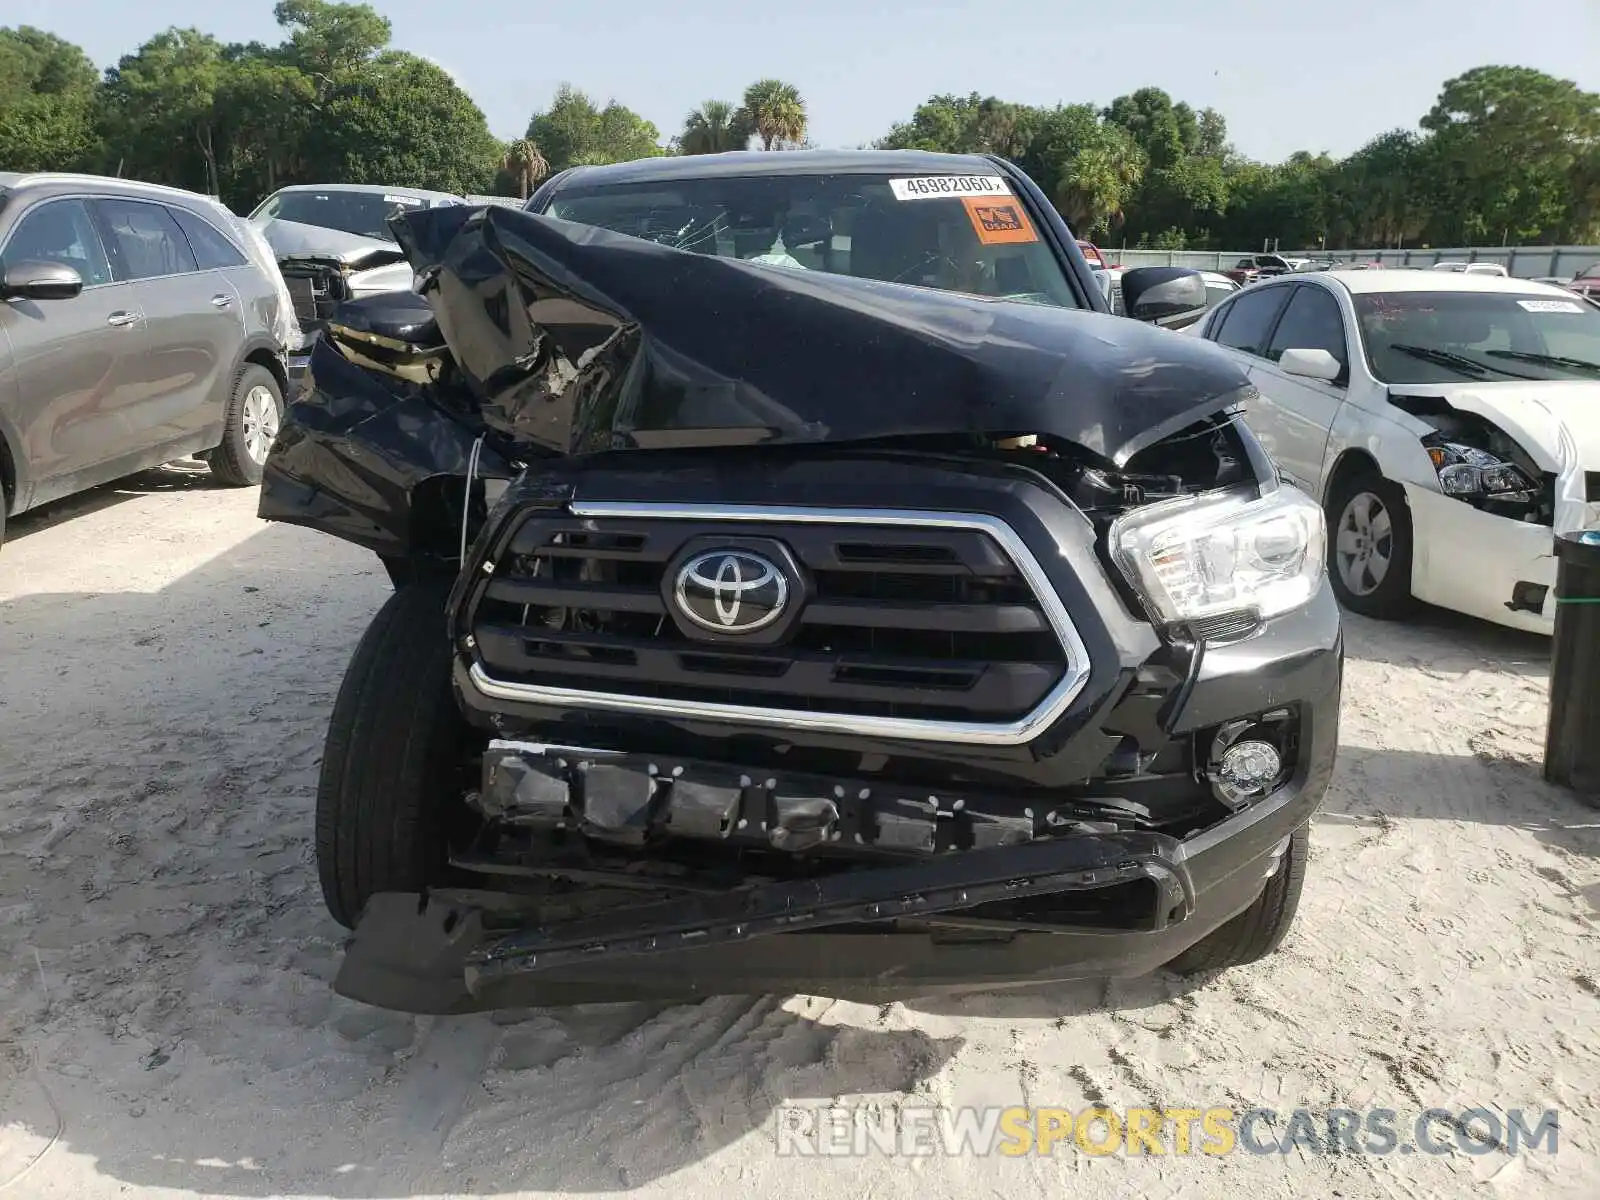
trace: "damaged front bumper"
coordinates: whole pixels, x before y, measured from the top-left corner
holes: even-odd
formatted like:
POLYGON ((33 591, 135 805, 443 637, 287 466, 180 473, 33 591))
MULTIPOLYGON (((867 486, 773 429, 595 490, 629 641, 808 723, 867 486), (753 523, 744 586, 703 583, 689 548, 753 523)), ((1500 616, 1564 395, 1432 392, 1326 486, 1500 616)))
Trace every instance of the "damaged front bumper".
POLYGON ((1549 636, 1554 630, 1556 569, 1555 534, 1569 530, 1600 528, 1600 505, 1579 503, 1563 507, 1556 528, 1483 512, 1457 499, 1410 483, 1404 485, 1413 528, 1412 593, 1420 600, 1507 627, 1549 636), (1471 547, 1471 553, 1461 553, 1461 547, 1471 547))
POLYGON ((1147 974, 1249 905, 1277 865, 1289 835, 1310 814, 1288 793, 1231 818, 1202 837, 1183 842, 1158 833, 1102 834, 944 857, 930 862, 834 874, 814 880, 622 906, 600 916, 529 926, 530 910, 508 891, 441 890, 430 894, 384 893, 372 898, 349 946, 334 986, 338 994, 367 1003, 418 1013, 455 1014, 518 1006, 796 991, 869 1001, 926 993, 1147 974), (1134 887, 1146 898, 1136 909, 1124 908, 1129 929, 1073 927, 1018 915, 1005 920, 979 915, 1012 901, 1117 890, 1123 900, 1134 887), (899 930, 878 924, 898 918, 899 930))
MULTIPOLYGON (((809 880, 619 906, 599 915, 506 931, 496 929, 524 918, 507 893, 442 892, 426 897, 388 892, 372 899, 335 984, 349 998, 422 1012, 462 1012, 541 1000, 564 990, 582 987, 594 968, 636 976, 640 956, 663 956, 672 962, 650 964, 680 984, 666 991, 694 996, 712 976, 724 991, 789 989, 843 981, 844 974, 869 975, 876 987, 907 981, 885 963, 911 943, 905 934, 815 934, 839 926, 931 918, 952 931, 1049 931, 1053 922, 1024 916, 1009 920, 962 916, 1020 900, 1143 884, 1148 901, 1128 916, 1146 932, 1158 932, 1194 914, 1195 890, 1182 843, 1159 833, 1119 833, 945 856, 932 862, 839 873, 809 880), (816 948, 832 941, 831 968, 818 975, 816 948)), ((607 998, 615 998, 619 980, 593 981, 607 998)))
POLYGON ((1164 965, 1249 906, 1280 863, 1290 836, 1311 819, 1326 789, 1335 757, 1342 657, 1337 608, 1326 585, 1310 606, 1272 621, 1256 638, 1210 650, 1174 723, 1177 730, 1206 730, 1259 704, 1263 672, 1301 714, 1303 736, 1293 777, 1267 797, 1188 834, 1100 827, 975 789, 931 796, 881 789, 868 796, 819 776, 746 774, 687 758, 633 755, 505 740, 492 743, 483 768, 483 805, 616 845, 646 842, 665 828, 684 843, 785 847, 818 862, 835 855, 848 870, 721 890, 644 875, 637 883, 652 895, 619 897, 608 909, 563 909, 596 879, 545 861, 528 874, 570 879, 573 889, 529 897, 508 889, 379 894, 371 899, 350 943, 334 988, 351 999, 416 1013, 461 1013, 517 1006, 795 992, 874 1002, 925 994, 1146 974, 1164 965))

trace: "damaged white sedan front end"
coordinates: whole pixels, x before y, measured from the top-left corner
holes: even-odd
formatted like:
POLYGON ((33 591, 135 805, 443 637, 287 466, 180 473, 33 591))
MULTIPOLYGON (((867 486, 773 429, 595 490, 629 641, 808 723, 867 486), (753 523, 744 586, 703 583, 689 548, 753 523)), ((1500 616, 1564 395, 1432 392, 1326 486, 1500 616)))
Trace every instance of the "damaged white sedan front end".
POLYGON ((1429 431, 1420 435, 1434 477, 1404 482, 1413 535, 1412 592, 1417 599, 1519 629, 1548 634, 1554 626, 1556 564, 1553 538, 1562 533, 1600 529, 1600 384, 1516 384, 1438 389, 1431 398, 1412 392, 1390 398, 1397 407, 1411 410, 1429 431))
POLYGON ((462 197, 441 192, 356 185, 298 185, 277 190, 252 213, 250 220, 274 251, 305 337, 303 345, 290 358, 292 375, 304 369, 311 347, 340 303, 372 295, 410 289, 414 284, 413 272, 389 228, 388 220, 406 212, 465 203, 462 197))
POLYGON ((283 221, 268 221, 261 231, 273 248, 304 334, 304 344, 292 357, 291 368, 300 368, 309 357, 311 345, 340 303, 370 295, 409 289, 413 283, 412 270, 396 246, 360 236, 283 221))
POLYGON ((1566 292, 1531 281, 1473 274, 1406 270, 1355 274, 1339 270, 1266 282, 1232 297, 1193 332, 1234 352, 1259 392, 1246 406, 1246 417, 1285 477, 1322 500, 1329 525, 1329 571, 1341 603, 1353 611, 1379 618, 1401 617, 1419 600, 1513 628, 1548 634, 1554 629, 1556 535, 1600 529, 1600 312, 1566 292))

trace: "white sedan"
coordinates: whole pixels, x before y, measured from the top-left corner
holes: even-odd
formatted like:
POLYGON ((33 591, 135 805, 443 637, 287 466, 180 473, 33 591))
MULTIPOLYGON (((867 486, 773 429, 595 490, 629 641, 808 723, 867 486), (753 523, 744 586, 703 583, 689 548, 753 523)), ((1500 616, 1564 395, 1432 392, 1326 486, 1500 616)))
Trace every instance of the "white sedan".
POLYGON ((1600 311, 1562 289, 1527 281, 1466 272, 1336 270, 1272 280, 1246 289, 1185 331, 1227 347, 1246 368, 1260 395, 1246 405, 1246 418, 1289 480, 1321 500, 1328 515, 1330 576, 1341 600, 1350 610, 1377 617, 1399 617, 1418 599, 1515 628, 1548 633, 1553 626, 1554 533, 1600 528, 1600 311))

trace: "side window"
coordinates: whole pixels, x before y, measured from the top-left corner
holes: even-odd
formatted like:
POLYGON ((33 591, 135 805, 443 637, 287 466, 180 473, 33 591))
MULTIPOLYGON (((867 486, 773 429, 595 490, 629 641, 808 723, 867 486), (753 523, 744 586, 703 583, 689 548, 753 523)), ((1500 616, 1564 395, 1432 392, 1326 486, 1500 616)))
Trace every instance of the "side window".
POLYGON ((0 255, 0 261, 7 265, 28 261, 41 261, 63 264, 76 270, 87 287, 113 282, 113 275, 105 248, 84 202, 76 199, 62 199, 45 202, 29 210, 22 216, 0 255))
POLYGON ((147 279, 196 271, 199 266, 181 230, 165 207, 157 203, 103 198, 94 202, 102 222, 110 235, 109 249, 120 279, 147 279))
POLYGON ((1218 317, 1221 323, 1214 339, 1220 344, 1256 356, 1264 356, 1268 337, 1278 313, 1283 305, 1288 289, 1281 287, 1248 288, 1233 299, 1218 317))
POLYGON ((167 206, 167 210, 182 230, 200 269, 221 269, 247 265, 248 259, 228 238, 203 218, 182 208, 167 206))
MULTIPOLYGON (((1229 303, 1227 297, 1217 303, 1202 319, 1203 323, 1202 334, 1208 340, 1216 341, 1219 333, 1229 314, 1229 303)), ((1210 298, 1208 287, 1208 303, 1210 298)))
POLYGON ((1328 351, 1343 366, 1348 366, 1344 321, 1335 298, 1323 288, 1313 285, 1303 285, 1296 288, 1272 338, 1267 357, 1277 361, 1286 349, 1322 349, 1328 351))

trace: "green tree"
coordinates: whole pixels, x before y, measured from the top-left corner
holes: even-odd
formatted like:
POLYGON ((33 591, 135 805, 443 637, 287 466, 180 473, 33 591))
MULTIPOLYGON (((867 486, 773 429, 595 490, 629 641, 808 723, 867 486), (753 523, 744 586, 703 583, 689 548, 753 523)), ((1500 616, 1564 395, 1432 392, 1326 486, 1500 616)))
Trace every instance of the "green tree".
POLYGON ((1422 128, 1432 134, 1432 152, 1442 195, 1432 232, 1443 243, 1508 242, 1555 232, 1565 225, 1575 202, 1571 191, 1574 169, 1600 140, 1600 96, 1531 68, 1493 65, 1476 68, 1446 82, 1435 105, 1421 120, 1422 128))
POLYGON ((1184 140, 1186 127, 1192 139, 1197 133, 1197 120, 1187 105, 1175 106, 1170 96, 1162 88, 1146 87, 1116 98, 1102 114, 1105 120, 1124 129, 1143 153, 1152 172, 1169 169, 1179 162, 1193 147, 1184 140))
POLYGON ((679 135, 678 146, 681 153, 691 155, 718 153, 746 149, 752 132, 745 122, 742 112, 729 102, 717 100, 707 100, 685 117, 683 132, 679 135))
POLYGON ((1034 112, 1026 106, 1010 103, 974 92, 964 97, 946 94, 933 96, 916 110, 910 122, 894 126, 878 146, 887 149, 915 149, 946 153, 992 153, 1008 159, 1018 159, 1024 152, 1031 136, 1034 112))
POLYGON ((1227 127, 1219 114, 1209 109, 1198 115, 1187 103, 1175 103, 1165 91, 1147 86, 1115 99, 1103 114, 1108 123, 1122 128, 1142 152, 1146 165, 1138 191, 1128 199, 1128 225, 1131 232, 1151 233, 1179 228, 1197 231, 1202 225, 1218 223, 1228 204, 1224 159, 1227 127))
POLYGON ((117 173, 220 195, 217 95, 226 69, 221 43, 196 29, 171 28, 150 38, 132 54, 123 56, 116 67, 107 71, 102 94, 101 123, 107 143, 114 148, 117 173))
POLYGON ((550 167, 536 143, 526 138, 513 140, 507 147, 500 166, 513 178, 520 198, 527 199, 537 184, 549 174, 550 167))
POLYGON ((746 88, 741 109, 741 119, 761 140, 763 150, 781 149, 803 143, 807 135, 807 113, 804 100, 795 86, 776 79, 762 79, 746 88))
POLYGON ((553 173, 578 165, 595 165, 658 156, 664 153, 657 128, 651 123, 613 100, 601 109, 586 94, 563 82, 558 89, 549 108, 532 116, 525 136, 539 145, 553 173))
POLYGON ((227 146, 222 170, 224 199, 238 211, 250 210, 258 200, 288 182, 310 182, 305 167, 306 140, 314 119, 317 92, 313 79, 260 46, 235 46, 224 48, 225 67, 216 95, 221 141, 227 146))
POLYGON ((1579 156, 1574 165, 1569 183, 1571 204, 1560 241, 1570 244, 1591 244, 1600 239, 1600 147, 1590 147, 1579 156))
POLYGON ((98 142, 94 109, 99 73, 80 48, 38 28, 24 26, 13 29, 0 27, 0 168, 22 171, 84 168, 95 159, 98 142))
POLYGON ((307 168, 320 179, 372 184, 398 184, 461 193, 486 193, 505 153, 502 144, 490 133, 484 115, 444 69, 431 62, 401 51, 387 51, 357 72, 347 72, 326 101, 308 138, 307 168))
POLYGON ((1091 104, 1064 106, 1036 114, 1033 121, 1033 133, 1022 166, 1039 182, 1069 225, 1081 236, 1112 227, 1122 220, 1126 204, 1140 182, 1145 166, 1141 150, 1123 128, 1101 119, 1091 104))
POLYGON ((1329 179, 1330 200, 1348 228, 1348 237, 1358 244, 1398 247, 1421 238, 1428 221, 1430 204, 1427 198, 1437 176, 1432 147, 1410 130, 1393 130, 1374 139, 1341 163, 1329 179))
POLYGON ((1213 108, 1207 107, 1199 112, 1196 119, 1196 129, 1192 152, 1203 157, 1226 160, 1229 151, 1226 121, 1222 114, 1213 108))
POLYGON ((0 100, 11 103, 30 95, 65 95, 92 91, 98 80, 98 72, 81 48, 50 33, 28 26, 0 29, 0 100))
POLYGON ((1314 155, 1301 150, 1284 163, 1269 165, 1231 158, 1225 161, 1228 199, 1226 213, 1215 229, 1223 249, 1254 248, 1274 239, 1285 248, 1328 247, 1336 244, 1334 239, 1343 232, 1335 227, 1330 184, 1339 165, 1326 154, 1314 155))
POLYGON ((319 98, 325 97, 346 81, 348 74, 362 69, 389 45, 393 30, 389 21, 369 5, 337 3, 326 0, 280 0, 273 9, 276 22, 288 33, 288 41, 277 51, 282 60, 310 76, 315 82, 319 98))

